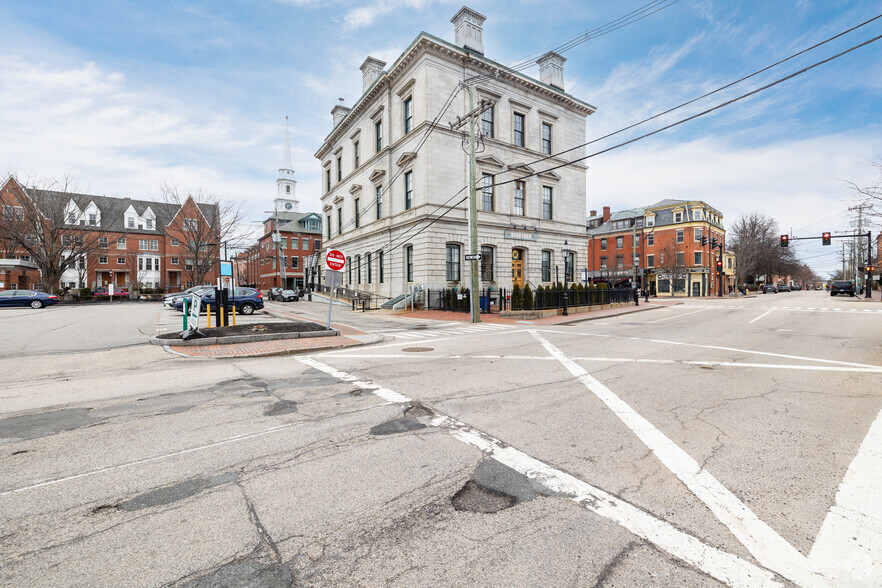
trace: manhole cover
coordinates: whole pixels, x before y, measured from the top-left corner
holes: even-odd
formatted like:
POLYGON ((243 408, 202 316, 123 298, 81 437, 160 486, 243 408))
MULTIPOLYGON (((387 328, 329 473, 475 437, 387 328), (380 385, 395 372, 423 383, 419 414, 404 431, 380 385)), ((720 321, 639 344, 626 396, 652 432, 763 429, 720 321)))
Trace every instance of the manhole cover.
POLYGON ((402 351, 407 352, 426 352, 433 351, 433 348, 425 347, 413 347, 409 348, 403 348, 402 351))

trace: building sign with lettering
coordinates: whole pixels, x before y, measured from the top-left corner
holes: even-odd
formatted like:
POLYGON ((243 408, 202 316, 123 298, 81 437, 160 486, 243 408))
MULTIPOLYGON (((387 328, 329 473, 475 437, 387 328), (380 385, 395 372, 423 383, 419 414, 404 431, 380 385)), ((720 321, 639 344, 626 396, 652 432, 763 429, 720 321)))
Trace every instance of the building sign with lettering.
POLYGON ((504 234, 504 238, 512 240, 524 240, 537 241, 538 236, 536 231, 522 231, 505 229, 504 234))

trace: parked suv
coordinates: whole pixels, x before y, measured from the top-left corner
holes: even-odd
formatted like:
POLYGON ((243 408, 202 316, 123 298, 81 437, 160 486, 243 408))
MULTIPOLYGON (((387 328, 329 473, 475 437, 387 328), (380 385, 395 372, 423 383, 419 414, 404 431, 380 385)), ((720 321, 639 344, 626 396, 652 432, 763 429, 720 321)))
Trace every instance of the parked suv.
MULTIPOLYGON (((230 309, 235 305, 236 313, 244 315, 249 315, 253 314, 255 310, 262 309, 264 306, 262 295, 259 290, 251 288, 237 288, 234 289, 234 295, 230 296, 228 300, 230 309)), ((197 292, 201 299, 201 308, 204 313, 208 304, 215 308, 215 292, 213 288, 203 292, 197 292)), ((183 299, 176 299, 174 303, 174 308, 179 311, 183 311, 183 299)))
POLYGON ((855 296, 855 287, 852 281, 833 281, 830 287, 830 295, 834 296, 837 294, 848 294, 853 297, 855 296))

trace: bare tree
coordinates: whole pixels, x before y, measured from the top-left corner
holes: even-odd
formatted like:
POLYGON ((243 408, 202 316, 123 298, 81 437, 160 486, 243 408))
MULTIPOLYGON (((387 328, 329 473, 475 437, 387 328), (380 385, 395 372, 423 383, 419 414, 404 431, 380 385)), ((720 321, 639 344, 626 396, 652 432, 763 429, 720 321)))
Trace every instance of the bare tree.
POLYGON ((180 242, 185 263, 185 272, 189 281, 195 284, 204 283, 205 278, 216 265, 223 252, 222 247, 226 247, 227 251, 241 248, 244 242, 243 231, 245 217, 242 204, 221 198, 216 195, 198 190, 194 192, 177 189, 175 185, 166 183, 161 186, 161 202, 175 210, 173 218, 165 228, 166 234, 180 242))
POLYGON ((678 291, 686 292, 686 287, 685 282, 688 269, 685 262, 685 252, 677 250, 676 246, 672 243, 668 242, 658 251, 658 256, 657 268, 662 273, 670 276, 671 290, 672 295, 676 295, 678 291), (682 284, 682 288, 678 287, 682 284))
POLYGON ((67 177, 57 180, 26 182, 34 187, 23 187, 12 176, 0 193, 0 241, 7 243, 8 248, 27 255, 40 268, 42 288, 49 291, 59 287, 62 276, 69 269, 77 270, 78 260, 93 257, 100 247, 99 240, 108 234, 102 227, 101 216, 108 217, 116 213, 106 207, 100 210, 93 206, 91 196, 76 193, 73 181, 67 177))
POLYGON ((871 205, 869 215, 882 220, 882 159, 871 163, 877 173, 875 180, 865 186, 860 186, 846 179, 846 183, 850 186, 852 190, 858 194, 860 199, 864 202, 871 205), (878 209, 875 205, 879 205, 878 209))
POLYGON ((771 276, 776 275, 792 275, 799 266, 792 249, 781 247, 777 225, 775 221, 756 212, 740 216, 729 231, 730 246, 737 256, 737 282, 742 283, 750 281, 761 275, 771 276))

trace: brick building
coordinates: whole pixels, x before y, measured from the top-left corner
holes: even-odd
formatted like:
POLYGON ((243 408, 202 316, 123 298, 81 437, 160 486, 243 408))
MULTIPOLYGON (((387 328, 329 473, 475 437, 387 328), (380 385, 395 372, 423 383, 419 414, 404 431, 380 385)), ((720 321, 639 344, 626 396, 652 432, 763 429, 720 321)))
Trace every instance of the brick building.
POLYGON ((109 284, 130 289, 163 288, 173 291, 201 283, 213 283, 217 276, 217 256, 220 245, 220 215, 217 204, 196 203, 191 196, 179 204, 27 188, 22 186, 11 176, 0 190, 0 240, 8 251, 3 256, 32 262, 53 272, 55 276, 35 276, 34 272, 2 279, 4 290, 13 287, 33 286, 39 281, 48 289, 67 287, 92 289, 109 284))
POLYGON ((308 270, 315 266, 316 253, 320 252, 322 244, 322 228, 321 217, 315 213, 305 213, 284 211, 264 220, 264 235, 260 237, 256 247, 248 250, 247 261, 249 279, 255 278, 254 282, 259 289, 264 290, 274 287, 282 287, 294 290, 304 288, 308 282, 308 270), (276 239, 276 225, 278 221, 278 243, 276 239))
MULTIPOLYGON (((651 292, 663 296, 707 296, 718 292, 720 281, 716 276, 716 261, 725 249, 725 231, 722 226, 722 214, 704 202, 666 199, 648 207, 625 210, 613 213, 605 206, 600 216, 593 210, 587 219, 588 244, 586 273, 589 280, 607 280, 614 283, 636 283, 641 289, 645 284, 651 292)), ((724 260, 724 274, 731 272, 731 280, 734 286, 734 256, 731 256, 732 267, 728 272, 724 260)))

